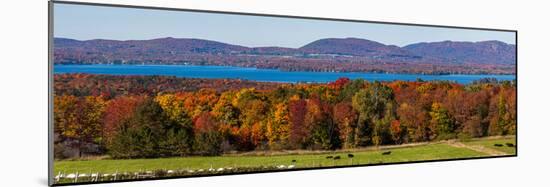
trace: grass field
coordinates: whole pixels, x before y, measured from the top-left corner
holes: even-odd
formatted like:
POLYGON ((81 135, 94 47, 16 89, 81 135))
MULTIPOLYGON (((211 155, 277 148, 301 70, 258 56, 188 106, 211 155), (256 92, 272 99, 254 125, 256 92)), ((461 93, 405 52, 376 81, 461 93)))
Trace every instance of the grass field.
POLYGON ((494 139, 490 139, 475 141, 469 141, 464 143, 464 144, 474 146, 481 146, 487 148, 493 149, 504 153, 507 154, 512 154, 512 155, 516 154, 516 147, 510 147, 506 146, 506 143, 511 143, 515 145, 516 145, 515 137, 502 137, 504 138, 494 139), (502 147, 498 147, 493 145, 498 144, 504 145, 502 147))
POLYGON ((82 173, 86 173, 99 172, 103 173, 126 172, 142 171, 163 169, 164 170, 193 170, 228 167, 238 168, 243 167, 263 167, 267 166, 272 167, 280 165, 295 165, 295 168, 322 167, 327 167, 349 165, 357 165, 400 162, 415 161, 477 157, 492 156, 495 151, 504 154, 515 154, 515 147, 494 147, 495 143, 505 144, 506 143, 515 143, 515 138, 511 137, 506 138, 471 140, 473 141, 461 142, 463 147, 454 146, 444 142, 406 147, 377 150, 361 150, 353 151, 354 158, 348 158, 348 152, 328 153, 310 153, 286 155, 266 156, 240 156, 230 155, 210 157, 185 157, 167 158, 147 159, 113 160, 108 159, 98 160, 64 161, 54 161, 54 172, 71 173, 77 172, 82 173), (340 156, 341 160, 327 159, 328 155, 333 156, 340 156), (393 152, 389 155, 382 155, 381 153, 390 150, 393 152), (297 160, 292 164, 291 160, 297 160), (480 152, 480 147, 483 147, 480 152))

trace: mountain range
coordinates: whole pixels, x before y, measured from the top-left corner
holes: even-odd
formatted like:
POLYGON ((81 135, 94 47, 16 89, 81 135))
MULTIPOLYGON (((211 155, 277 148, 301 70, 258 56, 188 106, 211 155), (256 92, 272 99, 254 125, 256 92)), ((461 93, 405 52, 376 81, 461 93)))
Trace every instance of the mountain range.
POLYGON ((140 63, 171 64, 185 63, 198 64, 217 64, 243 66, 242 63, 249 62, 247 66, 262 67, 267 63, 280 61, 284 59, 298 62, 317 61, 368 63, 373 64, 379 63, 388 64, 396 63, 440 64, 455 65, 459 64, 490 65, 516 65, 516 46, 498 41, 464 42, 451 41, 415 43, 402 47, 359 38, 327 38, 314 41, 298 48, 273 47, 250 47, 200 39, 174 38, 168 37, 148 40, 112 40, 96 39, 83 41, 65 38, 54 38, 54 63, 59 64, 74 64, 119 63, 125 64, 140 63), (250 61, 260 61, 264 63, 254 62, 250 61))

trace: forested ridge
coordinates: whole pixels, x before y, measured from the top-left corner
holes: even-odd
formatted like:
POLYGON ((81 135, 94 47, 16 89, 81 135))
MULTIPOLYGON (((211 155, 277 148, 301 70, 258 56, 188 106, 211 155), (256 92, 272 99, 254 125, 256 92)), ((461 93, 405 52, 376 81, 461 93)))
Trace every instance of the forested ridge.
POLYGON ((320 149, 327 150, 450 139, 516 134, 516 82, 481 81, 466 85, 443 81, 426 82, 421 80, 413 82, 398 81, 388 82, 372 82, 342 78, 327 84, 290 84, 251 82, 239 80, 218 80, 196 79, 156 76, 119 76, 76 74, 54 75, 54 111, 55 155, 57 159, 73 157, 65 153, 72 148, 84 155, 108 155, 114 158, 145 158, 200 155, 218 155, 230 152, 260 150, 320 149))
POLYGON ((335 72, 365 72, 388 73, 432 74, 516 74, 516 46, 498 41, 468 42, 447 41, 411 44, 403 47, 387 45, 374 41, 358 38, 326 38, 317 40, 298 48, 272 47, 248 47, 201 39, 183 38, 173 38, 169 37, 147 40, 130 40, 124 41, 99 39, 82 41, 64 38, 54 38, 54 64, 180 64, 250 67, 288 71, 335 72))

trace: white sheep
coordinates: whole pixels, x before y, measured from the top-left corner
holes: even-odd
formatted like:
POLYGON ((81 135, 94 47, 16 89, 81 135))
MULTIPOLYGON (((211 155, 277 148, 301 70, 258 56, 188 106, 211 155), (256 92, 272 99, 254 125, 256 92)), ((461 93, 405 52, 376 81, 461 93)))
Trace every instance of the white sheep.
POLYGON ((66 178, 72 179, 76 178, 76 174, 71 173, 67 175, 66 178))
POLYGON ((55 176, 55 179, 58 181, 63 178, 64 178, 63 174, 59 174, 55 176))

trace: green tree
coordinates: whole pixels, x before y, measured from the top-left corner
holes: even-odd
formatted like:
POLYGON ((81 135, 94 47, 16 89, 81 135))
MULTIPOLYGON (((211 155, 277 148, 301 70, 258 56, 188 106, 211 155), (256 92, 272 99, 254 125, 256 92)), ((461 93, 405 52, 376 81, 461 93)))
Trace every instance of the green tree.
POLYGON ((338 96, 338 100, 341 101, 345 101, 350 102, 352 97, 360 90, 364 88, 365 86, 365 80, 361 79, 355 79, 350 82, 345 84, 340 92, 338 96))
POLYGON ((164 149, 170 155, 188 155, 192 153, 192 147, 194 135, 193 134, 193 125, 192 121, 189 116, 185 111, 184 106, 184 99, 178 99, 175 95, 171 94, 167 94, 163 95, 160 95, 155 98, 156 103, 158 103, 162 109, 163 113, 169 118, 165 128, 166 140, 159 142, 159 146, 164 149))
POLYGON ((157 102, 150 98, 148 98, 138 105, 133 115, 129 118, 124 120, 112 142, 109 146, 111 156, 118 158, 149 158, 188 155, 191 151, 191 122, 185 113, 181 113, 177 116, 170 117, 157 102))
POLYGON ((308 139, 311 148, 316 149, 335 149, 341 147, 340 143, 337 126, 334 122, 333 124, 331 113, 332 113, 330 106, 326 103, 322 101, 315 94, 313 97, 307 100, 307 110, 304 123, 307 128, 311 132, 308 139))
POLYGON ((195 141, 193 146, 195 154, 212 156, 221 154, 221 145, 223 140, 220 132, 219 131, 218 123, 214 119, 209 112, 202 112, 195 120, 194 134, 195 132, 195 141))
POLYGON ((431 112, 430 110, 431 123, 432 129, 435 129, 435 133, 433 135, 432 140, 433 138, 442 139, 448 139, 455 138, 456 136, 454 132, 455 129, 454 122, 447 109, 444 108, 441 103, 435 102, 432 105, 431 112))
POLYGON ((375 82, 367 86, 367 88, 359 91, 352 97, 352 105, 355 110, 358 111, 358 121, 356 135, 356 146, 365 146, 371 143, 377 145, 385 142, 385 141, 391 120, 395 117, 395 102, 393 92, 391 88, 378 82, 375 82), (376 136, 376 140, 371 139, 376 136))

